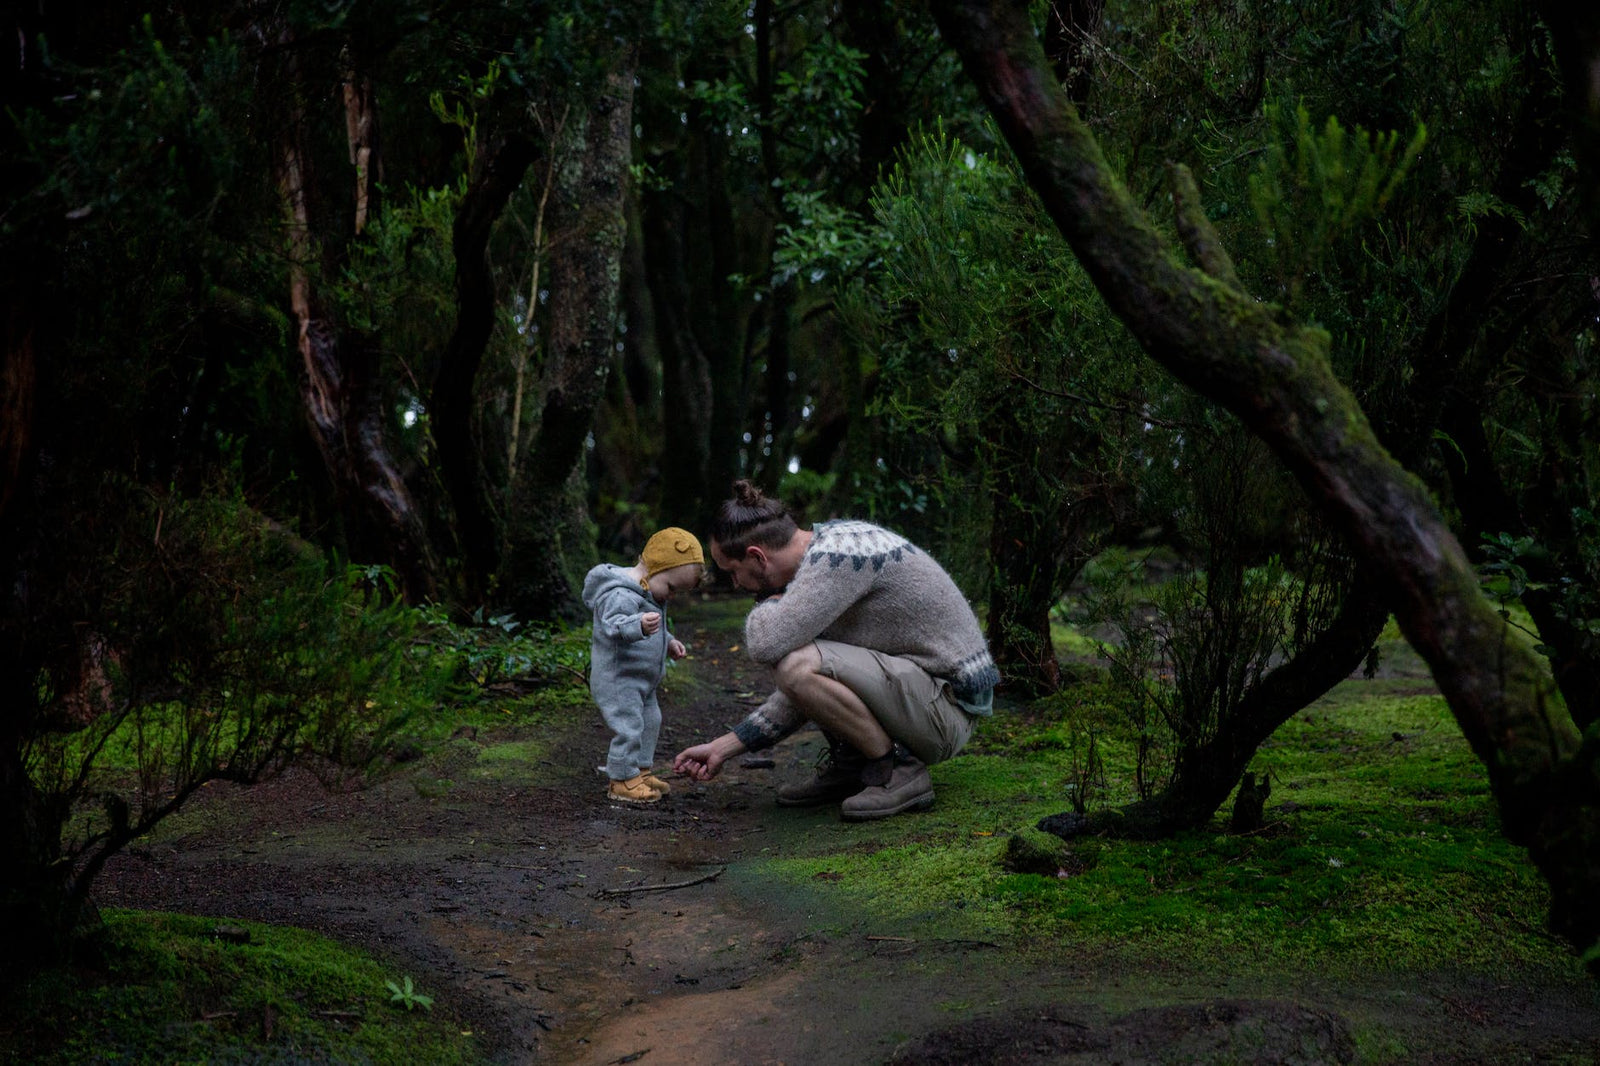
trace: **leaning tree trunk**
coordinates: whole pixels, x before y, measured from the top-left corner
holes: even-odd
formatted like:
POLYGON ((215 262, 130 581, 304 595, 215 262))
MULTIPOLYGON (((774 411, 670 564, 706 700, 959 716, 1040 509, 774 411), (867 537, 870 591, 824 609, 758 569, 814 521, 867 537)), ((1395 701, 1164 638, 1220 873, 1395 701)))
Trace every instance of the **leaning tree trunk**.
POLYGON ((1380 447, 1359 405, 1330 369, 1327 332, 1290 321, 1279 308, 1253 299, 1225 268, 1210 224, 1196 208, 1187 217, 1191 253, 1206 269, 1188 268, 1131 199, 1053 76, 1032 31, 1027 5, 935 0, 935 16, 1010 144, 1025 174, 1102 295, 1148 353, 1187 385, 1233 412, 1280 456, 1308 493, 1387 583, 1391 605, 1408 640, 1425 659, 1476 756, 1486 765, 1508 838, 1525 845, 1552 887, 1551 924, 1557 932, 1571 939, 1600 977, 1600 805, 1600 729, 1580 739, 1540 656, 1482 594, 1473 568, 1421 484, 1380 447))
POLYGON ((1337 614, 1319 635, 1253 685, 1230 713, 1221 719, 1214 734, 1179 750, 1169 784, 1156 795, 1118 810, 1079 815, 1068 813, 1047 817, 1040 826, 1065 837, 1087 834, 1153 839, 1204 826, 1232 793, 1261 745, 1294 715, 1351 674, 1365 659, 1390 615, 1375 573, 1360 571, 1346 591, 1337 614))
POLYGON ((616 336, 616 309, 626 228, 625 204, 631 155, 634 58, 629 53, 611 73, 585 120, 577 124, 581 151, 570 152, 558 170, 551 208, 556 238, 551 244, 549 310, 542 407, 518 484, 512 486, 514 532, 504 565, 513 608, 524 617, 548 619, 577 612, 574 584, 593 549, 583 491, 572 482, 582 474, 586 442, 605 386, 616 336))

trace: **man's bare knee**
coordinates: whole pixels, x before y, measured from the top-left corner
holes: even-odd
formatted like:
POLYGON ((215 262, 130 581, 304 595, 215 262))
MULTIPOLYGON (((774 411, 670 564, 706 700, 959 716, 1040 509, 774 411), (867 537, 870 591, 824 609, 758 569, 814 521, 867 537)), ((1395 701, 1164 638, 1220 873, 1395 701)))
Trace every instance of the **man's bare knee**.
POLYGON ((808 644, 784 656, 775 666, 775 676, 778 687, 792 698, 798 689, 822 671, 822 662, 820 653, 814 644, 808 644))

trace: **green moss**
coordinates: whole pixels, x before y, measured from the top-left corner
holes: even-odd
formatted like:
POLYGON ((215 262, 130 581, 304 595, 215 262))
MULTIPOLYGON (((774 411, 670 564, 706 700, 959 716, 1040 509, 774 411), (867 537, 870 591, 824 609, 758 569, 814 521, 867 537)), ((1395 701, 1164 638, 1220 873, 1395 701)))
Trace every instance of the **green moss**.
POLYGON ((547 741, 536 739, 528 739, 497 743, 484 747, 479 753, 470 774, 473 778, 499 781, 512 780, 521 781, 535 775, 534 767, 548 755, 549 745, 547 741))
MULTIPOLYGON (((999 860, 1008 835, 1066 807, 1072 752, 1058 716, 1095 713, 1071 694, 984 722, 968 754, 932 769, 939 800, 929 813, 855 826, 842 825, 828 813, 774 818, 775 846, 748 876, 769 889, 777 882, 801 911, 878 930, 919 929, 920 934, 1007 940, 1044 951, 1066 940, 1085 952, 1180 972, 1208 970, 1222 958, 1235 974, 1432 970, 1447 966, 1502 972, 1531 967, 1576 977, 1580 964, 1541 928, 1548 892, 1523 852, 1504 841, 1483 767, 1473 758, 1439 695, 1417 695, 1412 681, 1352 681, 1285 724, 1261 749, 1251 767, 1273 781, 1265 830, 1245 837, 1225 834, 1225 810, 1208 829, 1157 842, 1074 841, 1074 851, 1095 853, 1068 877, 1006 872, 999 860)), ((1104 744, 1110 806, 1133 799, 1129 749, 1110 737, 1104 744)))
POLYGON ((444 1008, 409 1013, 392 1004, 385 983, 403 976, 371 957, 301 929, 151 912, 114 911, 106 912, 97 965, 46 972, 24 983, 0 1005, 0 1035, 21 1060, 40 1064, 271 1061, 321 1061, 384 1064, 481 1062, 481 1050, 444 1008), (217 936, 219 926, 244 931, 249 941, 240 944, 217 936))

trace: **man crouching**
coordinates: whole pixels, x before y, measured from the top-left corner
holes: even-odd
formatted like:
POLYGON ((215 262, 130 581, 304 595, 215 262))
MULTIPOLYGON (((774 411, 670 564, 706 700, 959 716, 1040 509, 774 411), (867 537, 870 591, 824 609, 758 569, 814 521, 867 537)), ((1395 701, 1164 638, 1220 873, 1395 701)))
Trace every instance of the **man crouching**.
POLYGON ((810 806, 839 802, 844 821, 865 821, 930 807, 935 797, 927 766, 958 754, 971 735, 975 717, 990 714, 999 675, 972 609, 940 564, 899 535, 864 521, 838 520, 802 530, 785 507, 742 479, 733 485, 735 497, 722 503, 709 537, 712 560, 759 600, 746 620, 746 649, 753 660, 775 666, 777 690, 730 732, 677 754, 674 769, 702 781, 715 776, 729 757, 770 746, 811 720, 828 739, 829 752, 812 781, 779 789, 779 805, 810 806))

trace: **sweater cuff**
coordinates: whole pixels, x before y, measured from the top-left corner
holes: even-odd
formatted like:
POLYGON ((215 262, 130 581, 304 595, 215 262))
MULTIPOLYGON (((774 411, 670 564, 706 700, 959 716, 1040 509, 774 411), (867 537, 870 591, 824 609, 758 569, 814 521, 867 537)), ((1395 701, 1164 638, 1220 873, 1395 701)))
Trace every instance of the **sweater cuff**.
POLYGON ((732 728, 733 733, 749 752, 759 751, 775 744, 775 739, 770 737, 747 717, 732 728))
POLYGON ((762 704, 748 714, 732 731, 748 751, 760 750, 771 746, 797 730, 807 720, 780 690, 774 690, 762 704))

